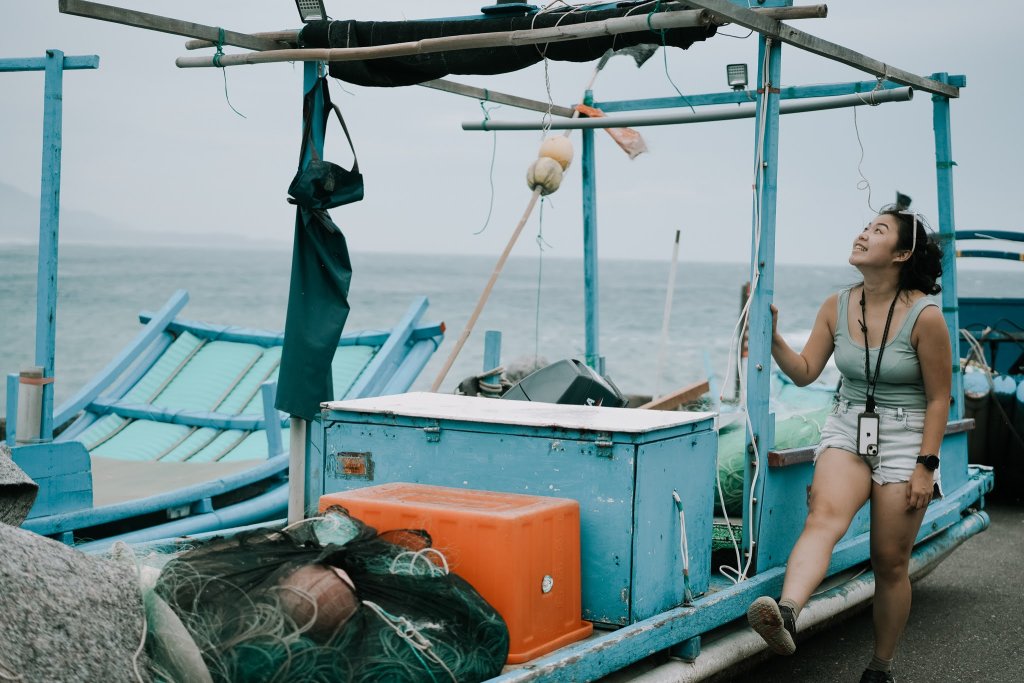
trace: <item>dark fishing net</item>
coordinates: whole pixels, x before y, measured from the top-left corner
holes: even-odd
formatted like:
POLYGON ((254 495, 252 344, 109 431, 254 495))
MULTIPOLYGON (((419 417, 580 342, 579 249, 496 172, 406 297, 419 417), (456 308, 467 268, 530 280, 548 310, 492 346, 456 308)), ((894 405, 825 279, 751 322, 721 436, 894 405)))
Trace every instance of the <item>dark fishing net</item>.
POLYGON ((430 548, 430 537, 423 531, 403 531, 381 534, 334 507, 325 517, 306 521, 280 531, 261 529, 213 540, 187 552, 165 565, 155 591, 175 612, 193 638, 214 681, 480 681, 499 674, 509 651, 508 629, 500 616, 466 581, 448 572, 441 555, 430 548))

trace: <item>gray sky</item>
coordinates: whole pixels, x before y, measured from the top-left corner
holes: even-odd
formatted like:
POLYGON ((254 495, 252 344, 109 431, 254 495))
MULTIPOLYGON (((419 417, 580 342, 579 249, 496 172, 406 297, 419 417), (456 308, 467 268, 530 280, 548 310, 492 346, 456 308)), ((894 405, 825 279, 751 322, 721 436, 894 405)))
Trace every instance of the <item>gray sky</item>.
MULTIPOLYGON (((0 57, 41 56, 47 48, 101 56, 100 70, 65 73, 62 201, 65 207, 94 212, 136 231, 142 245, 148 231, 190 233, 202 245, 204 233, 226 233, 289 244, 294 213, 284 200, 298 154, 302 65, 282 64, 236 67, 226 70, 229 98, 245 119, 228 108, 220 69, 177 69, 173 59, 186 53, 182 38, 57 13, 57 0, 0 0, 0 57)), ((482 118, 477 101, 421 88, 371 89, 331 83, 353 133, 366 183, 366 201, 331 212, 355 251, 498 254, 530 198, 523 178, 541 140, 538 132, 499 133, 493 176, 495 193, 491 225, 478 236, 488 212, 493 133, 461 131, 461 121, 482 118)), ((967 74, 968 86, 952 109, 957 224, 962 228, 1019 228, 1006 194, 1020 185, 1024 132, 1016 119, 1024 106, 1018 75, 1016 6, 1008 0, 971 4, 946 0, 832 2, 829 19, 797 21, 799 28, 913 72, 967 74)), ((602 258, 667 259, 674 229, 683 228, 683 260, 746 261, 749 251, 753 125, 748 121, 641 129, 650 151, 631 162, 603 132, 598 134, 599 244, 602 258)), ((777 260, 788 263, 845 263, 853 236, 870 217, 866 193, 857 189, 859 151, 851 109, 782 117, 777 260)), ((876 208, 902 190, 935 222, 936 204, 930 96, 919 92, 912 102, 857 109, 865 176, 870 182, 876 208)), ((0 74, 0 182, 34 194, 39 192, 42 73, 0 74)), ((292 0, 151 1, 121 0, 114 4, 245 32, 295 28, 298 20, 292 0)), ((666 69, 684 94, 725 91, 725 64, 744 61, 756 73, 756 37, 741 40, 720 36, 685 51, 670 49, 666 69)), ((627 58, 613 59, 595 84, 596 100, 674 96, 660 52, 640 70, 627 58)), ((576 163, 544 212, 543 232, 552 256, 575 257, 581 253, 580 175, 576 163)), ((483 3, 463 0, 326 1, 334 18, 393 19, 474 14, 483 3)), ((787 46, 783 50, 783 86, 870 79, 865 74, 787 46)), ((545 70, 539 66, 498 77, 454 77, 459 81, 546 101, 545 70)), ((579 100, 593 66, 552 62, 548 70, 552 101, 563 106, 579 100)), ((340 130, 331 126, 327 158, 347 163, 340 130)), ((531 118, 533 114, 502 106, 491 118, 531 118)), ((526 236, 514 253, 535 254, 535 240, 526 236)), ((722 31, 745 36, 737 26, 722 31)), ((38 229, 25 225, 27 240, 38 229)), ((527 235, 537 232, 536 215, 527 235)), ((572 139, 579 154, 579 132, 572 139)))

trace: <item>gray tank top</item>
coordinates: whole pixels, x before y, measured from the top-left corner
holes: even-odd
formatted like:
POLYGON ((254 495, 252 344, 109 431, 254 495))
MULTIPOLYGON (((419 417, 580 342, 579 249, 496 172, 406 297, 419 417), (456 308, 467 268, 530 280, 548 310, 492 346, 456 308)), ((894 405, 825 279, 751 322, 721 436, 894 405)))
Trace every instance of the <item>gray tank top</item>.
MULTIPOLYGON (((919 360, 915 349, 911 343, 911 333, 919 315, 926 307, 938 305, 927 296, 917 300, 907 313, 899 330, 886 346, 875 390, 876 405, 897 408, 924 409, 927 405, 919 360)), ((866 404, 867 386, 865 377, 864 354, 863 335, 858 339, 852 337, 848 325, 848 310, 850 289, 844 289, 838 295, 838 316, 834 339, 835 348, 834 353, 836 365, 842 374, 840 397, 856 405, 866 404)), ((869 350, 869 360, 872 373, 874 373, 879 349, 875 347, 869 350)))

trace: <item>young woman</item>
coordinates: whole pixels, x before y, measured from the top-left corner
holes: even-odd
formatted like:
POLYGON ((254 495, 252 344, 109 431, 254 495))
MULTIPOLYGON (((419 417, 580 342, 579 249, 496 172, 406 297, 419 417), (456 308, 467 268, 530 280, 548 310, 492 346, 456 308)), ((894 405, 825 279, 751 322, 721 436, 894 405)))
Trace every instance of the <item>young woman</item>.
POLYGON ((884 207, 854 241, 849 261, 863 275, 863 282, 829 297, 820 308, 809 339, 801 352, 794 352, 777 332, 777 309, 773 306, 772 355, 782 371, 801 387, 817 379, 833 352, 842 377, 838 397, 818 445, 806 524, 789 557, 781 599, 759 598, 748 608, 748 621, 777 654, 793 654, 796 617, 824 577, 834 548, 865 501, 871 501, 870 556, 876 583, 873 612, 875 651, 861 682, 892 682, 891 663, 910 611, 911 589, 908 573, 909 556, 930 500, 940 494, 938 460, 950 403, 951 379, 951 346, 946 324, 938 306, 926 296, 940 292, 941 249, 927 234, 922 216, 893 207, 884 207))

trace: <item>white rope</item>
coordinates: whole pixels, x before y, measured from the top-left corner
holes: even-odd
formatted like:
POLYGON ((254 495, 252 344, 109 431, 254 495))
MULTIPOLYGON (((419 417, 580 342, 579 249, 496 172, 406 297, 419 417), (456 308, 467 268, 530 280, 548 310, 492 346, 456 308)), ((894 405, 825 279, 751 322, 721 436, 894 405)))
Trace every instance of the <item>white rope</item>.
POLYGON ((395 556, 392 561, 389 572, 393 574, 414 574, 414 570, 420 560, 424 561, 427 565, 431 576, 448 575, 450 571, 448 563, 444 554, 432 547, 428 547, 417 551, 405 551, 395 556), (398 563, 408 556, 411 556, 407 571, 402 571, 398 563), (432 555, 438 558, 442 566, 438 567, 427 555, 432 555))
MULTIPOLYGON (((761 70, 763 83, 759 111, 759 124, 757 134, 753 189, 754 195, 754 252, 752 261, 754 265, 749 294, 734 328, 727 369, 724 377, 729 378, 732 373, 732 362, 735 356, 737 377, 739 381, 739 406, 744 416, 744 422, 753 450, 753 473, 746 517, 751 544, 746 563, 741 569, 742 559, 739 546, 730 524, 730 535, 737 558, 737 568, 720 567, 718 571, 735 583, 746 580, 754 555, 753 509, 756 487, 760 474, 760 454, 746 402, 747 391, 745 374, 742 370, 742 343, 748 329, 750 307, 760 282, 759 254, 761 231, 761 195, 758 188, 764 188, 763 144, 766 132, 768 102, 772 86, 770 72, 772 39, 766 38, 761 70), (730 572, 735 572, 735 578, 731 577, 730 572)), ((724 496, 721 488, 720 475, 716 469, 716 482, 724 514, 725 510, 724 496)))
POLYGON ((376 603, 365 600, 361 603, 370 609, 393 631, 411 647, 442 668, 449 676, 454 683, 458 683, 456 676, 438 655, 433 651, 431 642, 417 630, 415 626, 404 616, 396 617, 388 613, 376 603))

